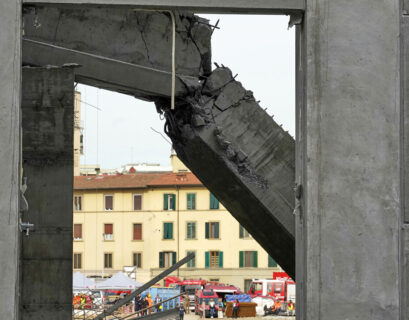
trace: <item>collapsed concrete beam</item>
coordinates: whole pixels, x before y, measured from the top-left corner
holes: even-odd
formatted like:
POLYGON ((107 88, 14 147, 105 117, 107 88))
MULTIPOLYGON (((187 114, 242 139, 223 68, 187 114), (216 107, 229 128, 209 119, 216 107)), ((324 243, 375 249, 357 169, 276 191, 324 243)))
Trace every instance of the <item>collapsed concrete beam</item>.
MULTIPOLYGON (((79 63, 83 67, 76 70, 76 80, 83 83, 136 96, 145 99, 151 99, 151 96, 169 96, 171 92, 172 21, 168 13, 146 12, 124 9, 109 9, 97 8, 77 9, 36 7, 25 9, 24 20, 24 33, 23 60, 25 64, 41 66, 50 64, 61 65, 68 63, 79 63)), ((211 52, 210 47, 211 27, 207 25, 207 21, 191 14, 179 13, 175 15, 176 29, 176 72, 178 76, 176 86, 176 95, 185 95, 187 90, 184 83, 198 83, 197 79, 210 73, 211 52)))
MULTIPOLYGON (((22 45, 23 51, 23 61, 27 64, 39 66, 54 65, 63 65, 69 63, 79 64, 82 68, 77 68, 75 72, 75 77, 76 81, 84 84, 122 93, 129 94, 148 100, 159 97, 171 97, 171 73, 159 70, 112 59, 61 47, 46 43, 28 39, 23 39, 22 45)), ((175 86, 175 96, 179 97, 187 95, 189 91, 185 84, 186 82, 199 84, 199 79, 195 77, 183 76, 177 75, 175 86)))
POLYGON ((294 139, 277 124, 258 104, 253 97, 252 92, 245 90, 239 82, 235 81, 229 68, 217 68, 208 78, 201 88, 192 95, 177 103, 175 112, 170 110, 168 101, 156 100, 157 108, 164 112, 167 120, 165 129, 171 139, 179 157, 215 195, 231 213, 287 272, 291 277, 295 278, 295 225, 294 214, 295 150, 294 139))

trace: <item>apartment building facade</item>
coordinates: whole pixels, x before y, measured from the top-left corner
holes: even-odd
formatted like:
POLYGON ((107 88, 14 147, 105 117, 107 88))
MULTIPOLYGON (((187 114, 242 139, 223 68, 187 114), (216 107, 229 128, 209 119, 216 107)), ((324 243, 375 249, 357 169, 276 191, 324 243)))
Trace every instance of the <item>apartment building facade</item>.
POLYGON ((113 175, 79 176, 74 177, 74 236, 73 251, 74 271, 78 270, 89 276, 106 276, 133 266, 137 281, 145 282, 193 251, 196 258, 172 274, 184 278, 199 278, 232 284, 244 289, 248 286, 252 278, 271 278, 273 272, 282 270, 252 237, 186 167, 173 154, 172 159, 173 172, 136 172, 131 168, 129 173, 113 175))

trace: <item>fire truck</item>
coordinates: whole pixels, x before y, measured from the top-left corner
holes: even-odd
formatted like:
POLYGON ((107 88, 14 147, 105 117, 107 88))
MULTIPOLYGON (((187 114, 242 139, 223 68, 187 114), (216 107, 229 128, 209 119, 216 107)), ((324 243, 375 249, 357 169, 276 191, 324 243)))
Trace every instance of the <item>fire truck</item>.
POLYGON ((278 300, 283 303, 287 303, 290 299, 294 304, 296 299, 295 282, 284 272, 273 272, 273 279, 253 279, 248 292, 252 298, 259 296, 270 296, 278 300))
POLYGON ((184 279, 182 280, 176 277, 166 277, 165 280, 165 285, 166 287, 171 286, 180 287, 181 291, 181 292, 185 292, 188 294, 190 302, 189 308, 193 311, 195 308, 195 294, 197 290, 203 290, 206 285, 207 281, 206 280, 198 279, 184 279))

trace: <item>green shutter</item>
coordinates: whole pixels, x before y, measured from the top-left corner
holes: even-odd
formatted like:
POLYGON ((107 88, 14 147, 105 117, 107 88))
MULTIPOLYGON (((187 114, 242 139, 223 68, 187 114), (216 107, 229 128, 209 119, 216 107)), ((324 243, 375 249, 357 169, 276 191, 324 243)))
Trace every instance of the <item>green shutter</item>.
POLYGON ((244 264, 244 253, 245 252, 241 251, 239 253, 239 267, 242 268, 243 268, 244 264))
POLYGON ((223 268, 223 252, 221 251, 219 251, 219 268, 223 268))
POLYGON ((176 196, 177 195, 172 194, 171 197, 171 209, 174 210, 175 210, 176 196))
POLYGON ((219 222, 216 222, 215 225, 215 238, 218 239, 219 237, 219 222))
POLYGON ((258 253, 259 252, 255 251, 253 253, 253 267, 258 267, 258 253))
POLYGON ((239 229, 239 238, 244 238, 243 232, 243 228, 240 224, 239 229))
POLYGON ((208 252, 205 252, 205 268, 209 268, 210 264, 210 252, 206 251, 208 252))
POLYGON ((176 264, 176 252, 172 252, 172 265, 176 264))
POLYGON ((209 239, 209 224, 207 221, 205 224, 205 238, 208 239, 209 239))
POLYGON ((163 268, 164 266, 164 254, 163 252, 159 252, 159 268, 163 268))
POLYGON ((190 198, 191 194, 187 194, 187 209, 191 209, 191 196, 190 198))
POLYGON ((196 209, 196 194, 192 194, 192 209, 196 209))
POLYGON ((168 210, 168 196, 169 196, 168 194, 164 194, 164 199, 163 208, 164 210, 168 210))
POLYGON ((274 259, 270 256, 268 258, 268 267, 277 267, 277 264, 274 259))
POLYGON ((169 230, 168 235, 169 235, 168 239, 173 239, 173 223, 169 223, 168 226, 169 224, 168 230, 169 228, 168 232, 169 230))
POLYGON ((196 223, 192 223, 192 239, 196 239, 196 223))
POLYGON ((219 202, 215 196, 211 193, 210 194, 210 209, 219 209, 219 202))

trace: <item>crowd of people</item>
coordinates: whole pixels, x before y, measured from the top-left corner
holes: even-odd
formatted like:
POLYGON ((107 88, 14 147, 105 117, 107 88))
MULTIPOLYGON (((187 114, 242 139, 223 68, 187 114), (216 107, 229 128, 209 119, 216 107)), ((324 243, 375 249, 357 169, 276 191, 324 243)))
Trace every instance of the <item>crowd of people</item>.
POLYGON ((141 316, 151 314, 153 308, 155 312, 159 312, 162 311, 161 299, 157 293, 156 297, 152 300, 151 294, 147 294, 143 299, 140 294, 135 297, 134 302, 134 310, 135 312, 139 312, 141 316), (153 304, 156 307, 152 308, 153 304))

